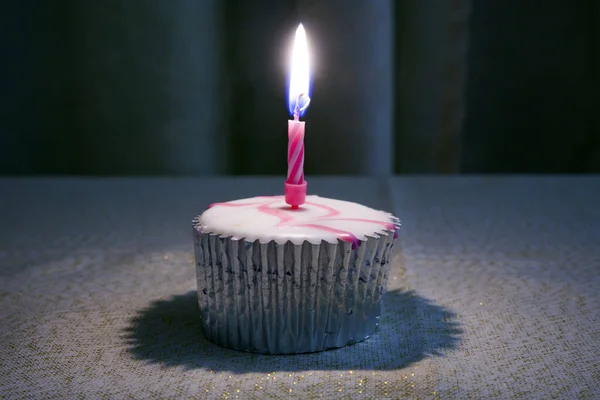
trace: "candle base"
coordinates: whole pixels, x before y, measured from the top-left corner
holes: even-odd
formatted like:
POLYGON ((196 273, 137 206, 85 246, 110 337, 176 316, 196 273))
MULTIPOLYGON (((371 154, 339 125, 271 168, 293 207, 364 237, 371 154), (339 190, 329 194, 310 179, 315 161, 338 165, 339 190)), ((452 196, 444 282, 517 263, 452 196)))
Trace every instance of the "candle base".
POLYGON ((305 202, 307 190, 307 182, 303 180, 303 183, 299 184, 293 184, 285 182, 284 186, 285 202, 294 208, 298 208, 298 206, 303 205, 305 202))

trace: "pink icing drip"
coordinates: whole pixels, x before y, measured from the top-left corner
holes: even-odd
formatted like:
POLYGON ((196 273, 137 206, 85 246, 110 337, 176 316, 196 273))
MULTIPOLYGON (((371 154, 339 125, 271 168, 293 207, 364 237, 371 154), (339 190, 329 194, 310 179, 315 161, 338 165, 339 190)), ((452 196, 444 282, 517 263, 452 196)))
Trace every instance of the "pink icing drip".
POLYGON ((298 224, 295 226, 307 227, 316 229, 328 232, 337 234, 337 235, 341 240, 352 243, 352 249, 354 249, 360 244, 360 240, 353 234, 345 231, 316 224, 298 224))
POLYGON ((213 203, 208 206, 209 209, 215 207, 215 206, 232 207, 238 207, 254 205, 261 205, 265 203, 247 203, 243 204, 225 203, 213 203))
POLYGON ((325 210, 329 213, 319 218, 319 221, 329 220, 344 221, 352 221, 359 222, 372 223, 379 224, 384 226, 386 230, 391 230, 389 231, 395 230, 395 225, 390 222, 379 221, 359 218, 329 218, 332 217, 337 217, 340 213, 339 211, 331 207, 325 205, 313 203, 305 203, 325 210))
POLYGON ((320 208, 328 212, 328 213, 321 218, 327 218, 336 216, 340 214, 340 211, 328 206, 320 204, 312 203, 306 203, 318 208, 320 208))
POLYGON ((278 209, 276 209, 269 207, 275 202, 271 202, 267 203, 264 203, 256 209, 260 212, 277 217, 280 221, 278 225, 289 223, 294 221, 294 217, 291 214, 278 209))
POLYGON ((393 223, 389 222, 379 221, 366 219, 356 218, 319 218, 319 221, 335 220, 336 221, 350 221, 357 222, 372 223, 381 225, 385 228, 383 229, 389 230, 391 231, 395 229, 395 227, 393 223))
MULTIPOLYGON (((257 211, 269 215, 273 216, 279 219, 278 227, 287 225, 307 227, 331 233, 335 233, 341 240, 352 243, 353 250, 360 244, 360 240, 353 234, 349 232, 317 224, 307 223, 301 223, 295 220, 293 213, 285 212, 279 209, 271 208, 272 205, 282 198, 282 196, 258 196, 257 198, 265 199, 268 202, 250 203, 235 203, 227 202, 210 204, 209 209, 215 206, 234 207, 256 206, 257 211)), ((342 213, 332 207, 320 204, 309 202, 304 203, 324 210, 328 213, 315 221, 351 221, 378 224, 383 225, 386 230, 394 231, 394 238, 398 238, 398 233, 393 223, 359 218, 335 218, 342 213)))

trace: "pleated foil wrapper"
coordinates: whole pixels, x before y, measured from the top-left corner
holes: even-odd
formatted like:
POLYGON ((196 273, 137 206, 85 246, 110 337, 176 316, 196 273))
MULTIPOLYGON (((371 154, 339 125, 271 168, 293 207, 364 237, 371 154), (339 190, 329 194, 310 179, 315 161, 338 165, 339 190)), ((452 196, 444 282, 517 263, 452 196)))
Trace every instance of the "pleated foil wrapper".
MULTIPOLYGON (((314 352, 341 347, 365 340, 374 333, 379 324, 382 295, 386 290, 391 254, 397 232, 389 231, 383 235, 375 234, 357 245, 339 240, 334 244, 323 241, 319 244, 304 243, 297 246, 290 242, 279 244, 275 242, 263 243, 202 232, 198 216, 194 221, 194 235, 198 297, 204 331, 208 340, 221 346, 242 351, 266 354, 292 354, 314 352)), ((392 217, 398 231, 399 219, 392 217)))

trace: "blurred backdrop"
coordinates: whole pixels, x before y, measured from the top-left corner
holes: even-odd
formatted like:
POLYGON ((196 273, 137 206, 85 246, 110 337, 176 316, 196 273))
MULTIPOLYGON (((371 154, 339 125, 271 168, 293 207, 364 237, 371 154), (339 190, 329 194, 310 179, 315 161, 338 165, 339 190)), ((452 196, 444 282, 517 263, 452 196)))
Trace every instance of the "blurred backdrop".
POLYGON ((0 84, 0 174, 182 175, 233 174, 286 174, 287 119, 286 82, 294 30, 300 21, 306 26, 313 63, 313 101, 306 117, 306 174, 475 173, 514 172, 542 173, 600 172, 599 80, 600 8, 597 1, 449 0, 265 0, 252 2, 243 0, 22 0, 0 4, 0 84))

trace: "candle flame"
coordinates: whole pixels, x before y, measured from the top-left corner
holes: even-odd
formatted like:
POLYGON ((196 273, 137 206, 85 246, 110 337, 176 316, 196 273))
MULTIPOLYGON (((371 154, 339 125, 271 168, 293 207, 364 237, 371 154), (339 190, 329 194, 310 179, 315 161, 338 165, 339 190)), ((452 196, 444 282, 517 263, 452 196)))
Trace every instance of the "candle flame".
POLYGON ((295 34, 294 44, 292 53, 291 68, 288 95, 288 107, 291 115, 297 118, 303 115, 307 108, 310 102, 310 82, 309 59, 307 42, 305 29, 300 23, 295 34))

